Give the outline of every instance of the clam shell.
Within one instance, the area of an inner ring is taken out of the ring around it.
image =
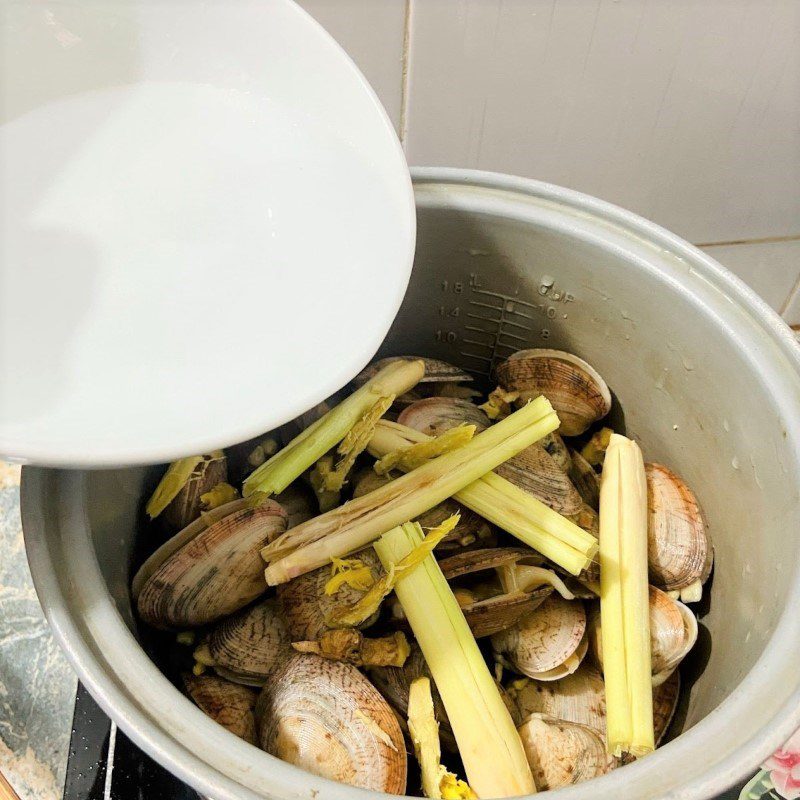
[[[162,563],[145,582],[138,597],[137,606],[142,619],[155,627],[184,629],[209,624],[240,609],[260,596],[266,589],[264,565],[259,552],[272,536],[285,530],[286,514],[278,503],[268,500],[255,508],[247,508],[228,515],[200,532]]]
[[[604,737],[606,729],[606,713],[604,683],[601,672],[595,666],[584,661],[576,672],[557,681],[548,683],[540,683],[534,680],[527,680],[520,686],[513,686],[509,693],[518,706],[520,715],[524,718],[535,712],[544,713],[565,720],[576,722],[591,727]],[[679,674],[676,670],[665,682],[653,690],[653,707],[655,740],[657,745],[665,734],[673,718],[678,703],[680,683]]]
[[[653,584],[666,591],[679,590],[699,580],[704,583],[711,570],[713,553],[707,534],[705,522],[696,497],[684,481],[668,468],[660,464],[650,463],[645,465],[648,493],[648,559],[650,579]]]
[[[182,677],[188,695],[202,711],[233,734],[252,744],[256,744],[256,736],[254,710],[257,696],[254,690],[228,681],[216,676],[208,675],[196,676],[187,674]]]
[[[586,628],[586,615],[582,604],[577,601],[568,601],[552,593],[536,610],[526,616],[513,627],[492,636],[492,646],[495,653],[509,662],[513,669],[524,675],[545,680],[552,680],[550,671],[560,668],[574,655],[579,657],[577,663],[566,665],[570,672],[575,671],[580,663],[582,644]]]
[[[326,595],[324,589],[331,576],[330,567],[325,566],[307,573],[277,587],[277,596],[292,641],[305,641],[318,639],[322,632],[329,629],[326,621],[334,610],[343,606],[350,606],[362,597],[363,593],[344,584],[334,595]],[[358,558],[373,569],[373,575],[377,578],[381,571],[380,562],[372,547],[368,547],[354,554],[353,558]],[[360,628],[366,628],[374,622],[380,612],[375,612]]]
[[[170,557],[209,526],[228,515],[249,508],[248,500],[238,499],[207,512],[170,538],[148,557],[137,572],[132,581],[131,590],[133,601],[137,600],[142,588],[151,575]]]
[[[464,603],[461,608],[474,636],[478,638],[489,636],[512,627],[528,614],[538,608],[553,591],[551,586],[542,586],[530,591],[512,591],[484,599]],[[489,548],[463,552],[441,560],[439,564],[446,579],[451,580],[481,571],[492,570],[523,559],[541,560],[535,552],[519,548]]]
[[[556,431],[548,434],[537,442],[553,457],[556,463],[563,471],[568,472],[572,464],[570,452],[560,435]]]
[[[609,413],[611,406],[611,394],[605,382],[592,366],[576,356],[562,351],[546,349],[529,349],[519,351],[497,366],[496,370],[498,381],[504,389],[521,393],[516,404],[521,405],[540,395],[544,395],[551,402],[561,421],[558,431],[562,436],[575,436],[581,434],[593,423]]]
[[[558,719],[544,714],[534,713],[527,718],[518,729],[533,775],[537,791],[544,791],[578,783],[605,774],[616,766],[616,760],[607,755],[604,741],[598,733],[590,727],[576,723]]]
[[[586,505],[597,511],[599,507],[600,476],[586,459],[577,451],[573,449],[568,470],[569,476]]]
[[[485,412],[469,401],[457,398],[436,396],[414,402],[403,410],[398,417],[399,423],[431,436],[437,436],[450,429],[464,423],[476,426],[476,434],[487,429],[491,423]]]
[[[571,517],[579,513],[583,505],[583,500],[564,470],[560,468],[555,460],[539,443],[535,443],[496,468],[495,472],[520,488],[528,492],[557,512],[565,516]]]
[[[292,654],[291,640],[277,600],[270,598],[238,613],[218,623],[208,636],[206,643],[209,655],[213,661],[215,670],[224,670],[226,674],[236,676],[239,681],[254,685],[262,685],[281,662]]]
[[[404,725],[408,715],[408,702],[411,683],[416,679],[423,676],[430,679],[435,716],[440,726],[440,737],[444,748],[451,751],[456,751],[456,744],[444,706],[420,648],[416,643],[412,643],[410,654],[402,667],[370,667],[369,674],[371,681],[397,713]]]
[[[373,685],[352,665],[307,654],[297,654],[288,660],[261,692],[257,708],[259,742],[263,749],[273,755],[317,775],[375,792],[405,794],[407,761],[402,733],[393,711]]]
[[[697,621],[689,608],[652,585],[649,589],[649,608],[652,670],[654,687],[660,685],[669,677],[696,642],[698,633]],[[589,627],[592,650],[598,662],[602,667],[602,646],[599,608],[595,607],[590,615]]]
[[[353,379],[355,385],[360,386],[365,383],[384,367],[393,362],[403,360],[423,360],[425,364],[425,374],[419,383],[457,383],[473,381],[473,377],[457,367],[443,360],[413,356],[393,356],[381,359],[369,365]]]
[[[519,708],[521,716],[525,718],[532,713],[544,713],[559,719],[573,722],[588,726],[605,736],[605,722],[606,714],[604,684],[601,672],[594,666],[584,661],[574,673],[553,682],[541,683],[534,680],[528,680],[512,689],[511,693]]]
[[[162,516],[166,524],[174,530],[180,530],[184,528],[200,516],[201,506],[200,497],[219,483],[227,481],[227,458],[223,455],[211,456],[206,454],[195,469],[187,482],[164,510]]]

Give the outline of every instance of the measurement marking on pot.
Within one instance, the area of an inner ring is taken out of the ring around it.
[[[472,274],[469,283],[472,295],[479,295],[480,299],[471,298],[467,301],[471,310],[465,316],[483,325],[466,325],[463,330],[487,336],[489,340],[484,342],[474,338],[462,339],[462,343],[471,347],[461,350],[459,355],[482,363],[476,370],[488,376],[499,359],[506,357],[524,345],[529,343],[535,329],[525,321],[533,321],[535,313],[547,310],[542,306],[519,299],[516,295],[510,295],[479,288],[478,278]],[[525,335],[509,332],[508,327],[512,327]]]

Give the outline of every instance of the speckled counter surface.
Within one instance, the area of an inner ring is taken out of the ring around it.
[[[23,800],[60,800],[64,781],[76,686],[76,677],[53,640],[35,594],[27,564],[22,536],[19,505],[20,468],[0,462],[0,767]]]

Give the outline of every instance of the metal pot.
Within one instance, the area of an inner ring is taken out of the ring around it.
[[[644,442],[646,458],[673,465],[696,490],[707,514],[717,553],[709,613],[701,621],[711,635],[707,664],[691,687],[682,735],[643,760],[592,782],[595,800],[614,800],[618,797],[687,800],[712,797],[746,774],[800,725],[800,535],[800,350],[779,318],[746,287],[707,256],[661,228],[599,200],[535,181],[461,170],[425,169],[415,171],[419,228],[416,263],[406,300],[382,350],[443,358],[485,374],[496,360],[517,348],[543,345],[578,352],[603,374],[617,397],[627,431]],[[27,468],[23,471],[23,522],[31,568],[39,597],[56,635],[90,692],[135,742],[182,779],[215,800],[324,797],[328,800],[353,800],[367,793],[317,778],[239,741],[211,722],[167,681],[138,645],[128,592],[130,561],[144,486],[153,474],[143,469],[74,472]],[[578,800],[586,788],[561,789],[562,800]]]

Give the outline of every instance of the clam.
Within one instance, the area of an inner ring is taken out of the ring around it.
[[[437,552],[442,553],[469,547],[491,546],[496,543],[496,534],[492,526],[476,513],[462,505],[452,498],[448,498],[419,517],[415,520],[425,529],[434,528],[456,513],[460,514],[459,524],[441,540],[437,547]],[[372,468],[366,468],[355,475],[353,482],[354,489],[353,497],[357,498],[391,481],[393,477],[386,475],[377,475]]]
[[[149,556],[139,569],[132,580],[131,589],[133,600],[137,600],[142,588],[151,575],[170,557],[200,533],[214,523],[233,513],[249,508],[248,500],[239,499],[206,512],[168,540]]]
[[[559,719],[573,722],[588,726],[605,736],[605,719],[606,715],[604,682],[601,672],[594,666],[585,662],[574,673],[553,682],[541,683],[535,680],[525,680],[515,681],[509,689],[519,708],[521,716],[525,718],[532,713],[543,713]]]
[[[233,734],[252,744],[256,744],[256,736],[254,710],[257,696],[255,690],[233,683],[216,676],[206,675],[197,676],[188,674],[183,676],[184,685],[188,695],[202,711]]]
[[[457,398],[445,397],[431,397],[414,402],[403,410],[398,417],[398,422],[409,427],[431,436],[436,436],[460,424],[470,424],[476,426],[476,434],[488,428],[491,423],[486,413],[469,401]]]
[[[544,349],[529,349],[518,351],[496,367],[497,378],[504,389],[519,392],[518,406],[540,395],[549,398],[561,421],[559,433],[564,436],[579,436],[593,423],[607,415],[611,407],[611,394],[604,380],[591,365],[576,356],[563,351]]]
[[[659,590],[651,586],[649,596],[651,654],[653,685],[658,686],[666,681],[695,644],[698,636],[698,628],[696,618],[688,607]],[[601,633],[599,609],[594,609],[590,617],[590,637],[593,651],[598,662],[602,667],[602,656]]]
[[[531,556],[531,552],[518,548],[489,548],[462,552],[441,560],[439,565],[445,577],[453,586],[465,617],[475,637],[489,636],[512,627],[526,615],[541,605],[552,591],[552,586],[540,584],[527,590],[513,588],[509,591],[502,584],[495,571]],[[475,580],[477,575],[486,571],[490,573],[487,580]]]
[[[253,686],[262,686],[271,674],[283,660],[291,655],[291,640],[277,601],[271,597],[218,623],[201,646],[195,652],[195,659],[208,666],[213,666],[216,671],[231,680]]]
[[[325,587],[331,576],[330,567],[321,567],[278,586],[277,595],[287,626],[292,641],[316,640],[329,627],[326,621],[335,609],[345,606],[351,606],[361,598],[364,593],[345,584],[341,586],[335,594],[329,595],[325,593]],[[381,569],[379,560],[373,549],[369,547],[353,555],[373,570],[373,575],[378,576]],[[367,627],[375,621],[379,612],[375,612],[361,627]]]
[[[600,476],[586,459],[578,451],[572,450],[568,475],[585,503],[596,511],[599,507]]]
[[[260,596],[266,589],[261,549],[274,535],[285,530],[287,514],[278,503],[268,500],[254,508],[246,508],[227,515],[200,531],[162,562],[143,583],[137,601],[138,612],[144,621],[158,628],[189,628],[211,623],[240,609]]]
[[[407,762],[405,744],[397,719],[389,705],[375,688],[354,666],[308,654],[296,654],[286,661],[260,693],[257,706],[258,737],[261,747],[270,754],[320,776],[372,791],[399,794],[405,793]]]
[[[541,681],[556,680],[575,671],[585,655],[588,645],[586,638],[586,616],[582,603],[575,601],[568,601],[553,593],[537,609],[523,617],[516,625],[492,636],[492,648],[501,662],[507,662],[515,671]]]
[[[413,643],[408,657],[402,667],[377,667],[369,669],[369,675],[372,682],[395,711],[404,724],[407,717],[410,686],[415,679],[425,676],[430,679],[435,716],[440,726],[440,736],[444,747],[452,751],[456,751],[456,745],[445,709],[423,655],[418,645]],[[508,699],[508,693],[504,691],[504,696]],[[509,702],[515,704],[509,697]]]
[[[533,775],[537,791],[546,791],[581,782],[605,774],[616,766],[616,760],[606,753],[605,743],[597,731],[590,727],[577,723],[558,719],[545,714],[533,713],[517,728]]]
[[[564,472],[568,472],[571,467],[571,459],[570,452],[560,435],[556,431],[548,434],[538,442],[552,457],[556,463]]]
[[[582,724],[594,729],[604,737],[606,729],[606,714],[604,681],[601,673],[594,665],[584,662],[576,672],[555,682],[543,683],[534,680],[524,679],[514,682],[509,689],[509,693],[518,706],[520,715],[524,718],[533,713],[544,713],[560,719]],[[678,673],[674,672],[662,685],[654,687],[653,696],[654,730],[656,745],[662,739],[674,715],[677,704],[680,683]]]
[[[163,511],[163,519],[170,528],[179,530],[184,528],[200,516],[201,508],[200,496],[209,491],[218,484],[227,480],[227,458],[221,451],[217,451],[213,454],[203,456],[203,460],[197,465],[189,479],[174,498]]]
[[[645,464],[648,490],[648,558],[650,579],[653,584],[666,591],[680,590],[698,581],[704,583],[710,573],[713,557],[713,551],[707,535],[706,525],[696,497],[684,481],[668,468],[659,464]]]
[[[571,517],[579,513],[583,505],[581,497],[564,470],[559,466],[554,458],[539,443],[535,443],[496,468],[495,472],[520,488],[528,492],[557,512],[565,516]]]

